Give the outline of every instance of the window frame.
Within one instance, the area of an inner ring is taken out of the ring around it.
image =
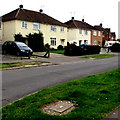
[[[101,32],[99,30],[98,32],[98,36],[101,36]]]
[[[51,25],[51,31],[52,31],[56,32],[57,30],[57,29],[55,25]]]
[[[97,36],[97,31],[95,30],[93,30],[93,35],[96,36]]]
[[[56,38],[50,38],[50,45],[52,46],[56,46]]]
[[[27,28],[27,22],[26,21],[22,21],[22,28],[28,29]]]
[[[61,32],[64,32],[65,30],[64,26],[63,28],[62,26],[60,29]]]
[[[33,30],[39,30],[40,28],[40,23],[33,23]],[[35,27],[36,27],[36,28],[35,29]]]

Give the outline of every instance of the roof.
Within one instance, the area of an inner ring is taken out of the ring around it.
[[[20,8],[17,9],[9,13],[2,16],[2,21],[4,22],[12,20],[19,20],[32,22],[36,22],[46,24],[55,25],[67,27],[65,24],[45,14],[46,13],[38,12],[34,11]]]
[[[108,32],[106,29],[99,25],[97,25],[93,26],[97,29],[100,29],[98,30],[103,31],[104,34],[107,34]]]
[[[81,28],[86,29],[97,30],[99,29],[95,28],[91,25],[83,21],[80,21],[72,19],[73,20],[66,21],[68,22],[64,23],[68,25],[68,28]]]

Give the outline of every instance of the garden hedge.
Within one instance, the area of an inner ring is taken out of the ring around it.
[[[67,46],[66,45],[64,55],[72,56],[76,56],[87,55],[95,54],[99,54],[100,52],[101,47],[97,45],[88,45],[80,46],[76,46],[75,44],[71,44]]]

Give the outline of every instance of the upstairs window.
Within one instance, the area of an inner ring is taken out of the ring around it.
[[[85,35],[89,34],[88,33],[88,31],[86,30],[84,30]]]
[[[22,21],[22,28],[27,28],[27,22],[26,21]]]
[[[64,27],[61,27],[61,32],[64,32]]]
[[[100,36],[101,35],[99,30],[98,32],[98,36]]]
[[[53,26],[52,24],[51,28],[51,32],[52,31],[56,32],[56,26]]]
[[[33,23],[33,29],[35,30],[39,30],[40,28],[40,24],[38,23]]]
[[[97,36],[97,31],[94,30],[93,33],[94,36]]]
[[[79,33],[82,34],[82,29],[79,29]]]

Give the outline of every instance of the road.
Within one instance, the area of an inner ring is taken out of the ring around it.
[[[3,101],[2,99],[3,106],[14,101],[32,93],[33,93],[42,89],[45,88],[52,86],[68,81],[75,79],[84,77],[90,75],[107,71],[113,69],[118,68],[118,57],[111,57],[113,58],[100,59],[96,60],[84,61],[68,64],[55,65],[49,66],[38,67],[21,69],[11,70],[3,71],[2,74],[3,81],[2,86]]]

